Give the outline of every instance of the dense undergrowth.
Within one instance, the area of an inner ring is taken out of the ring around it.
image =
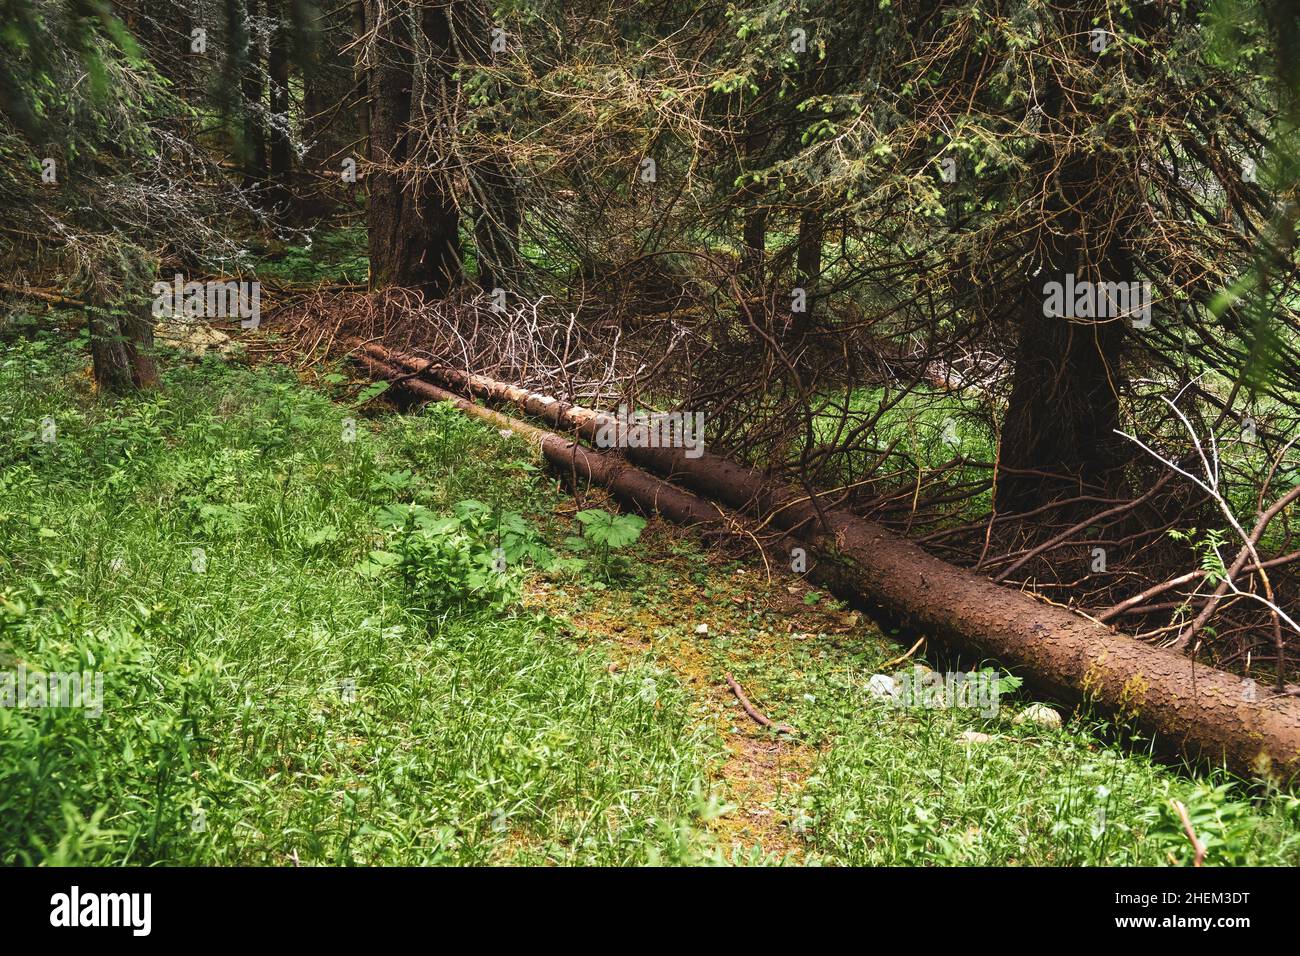
[[[0,670],[103,672],[102,715],[75,708],[0,708],[0,863],[175,864],[779,862],[773,847],[728,844],[718,821],[733,813],[719,735],[761,733],[741,716],[721,732],[699,697],[657,650],[616,669],[600,644],[579,639],[566,609],[519,599],[533,582],[561,582],[586,602],[612,607],[631,598],[687,617],[720,606],[725,574],[689,540],[673,548],[694,569],[686,592],[636,538],[640,529],[588,508],[580,522],[559,519],[566,501],[521,444],[439,406],[403,415],[373,413],[341,373],[319,379],[334,395],[306,388],[283,370],[165,356],[162,391],[110,405],[92,397],[80,352],[50,333],[6,343],[0,366]],[[769,617],[697,642],[709,687],[727,670],[764,689],[768,707],[800,727],[809,773],[770,801],[800,859],[830,863],[1186,863],[1191,853],[1170,801],[1186,803],[1212,864],[1300,862],[1300,804],[1284,793],[1180,775],[1099,741],[1080,720],[1053,731],[1010,722],[1017,702],[995,716],[886,708],[864,691],[865,678],[899,649],[870,628],[848,645],[816,639],[791,648],[766,635],[787,630]],[[990,735],[974,746],[959,737],[965,729]]]
[[[570,646],[546,617],[452,600],[425,608],[400,578],[377,579],[358,568],[384,539],[380,512],[402,504],[441,509],[474,495],[498,509],[546,504],[547,490],[498,436],[445,412],[388,421],[382,431],[358,420],[353,442],[341,440],[349,411],[275,373],[172,365],[161,395],[105,407],[87,399],[79,363],[47,340],[7,350],[0,390],[7,441],[0,495],[0,573],[5,581],[2,639],[8,666],[106,673],[102,717],[70,709],[0,710],[0,860],[29,863],[481,863],[493,860],[627,863],[689,855],[705,750],[669,686],[649,701],[637,674],[615,676]],[[32,426],[48,414],[58,423],[57,440],[41,443]],[[475,542],[467,537],[446,546],[475,560]]]

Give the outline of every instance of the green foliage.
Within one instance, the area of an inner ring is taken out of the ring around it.
[[[400,576],[416,606],[436,614],[453,608],[480,607],[499,612],[518,601],[520,583],[528,563],[548,566],[552,557],[534,529],[516,512],[499,512],[474,499],[457,502],[450,515],[439,515],[420,505],[389,505],[380,509],[379,526],[392,533],[385,550],[372,550],[356,570],[364,577],[381,578],[390,573]]]
[[[61,342],[40,339],[9,345],[0,369],[0,668],[97,669],[104,674],[104,713],[0,707],[0,864],[482,864],[494,862],[624,864],[707,858],[713,852],[702,830],[709,743],[670,677],[657,675],[658,708],[642,697],[643,667],[615,675],[565,639],[551,619],[519,610],[495,615],[484,609],[492,594],[442,591],[436,575],[482,573],[479,557],[499,545],[518,568],[543,560],[529,506],[549,514],[553,484],[523,480],[496,432],[440,408],[358,429],[355,442],[340,440],[344,410],[273,371],[168,363],[162,395],[103,406],[80,394],[82,361]],[[416,555],[451,554],[453,572],[413,562],[409,570],[428,587],[418,600],[397,574],[385,585],[352,570],[373,549],[405,534]],[[55,443],[40,442],[38,422],[48,414],[59,424]],[[415,531],[442,516],[456,528],[426,537]],[[400,527],[377,528],[376,513],[401,521]],[[195,547],[207,554],[204,571],[194,570]],[[469,487],[497,506],[466,501]]]
[[[256,273],[261,277],[296,283],[313,284],[328,281],[364,283],[367,278],[369,265],[366,230],[359,226],[351,226],[343,228],[315,231],[303,244],[289,246],[281,254],[252,263]]]
[[[1127,755],[1114,748],[1097,749],[1088,738],[1106,729],[1077,723],[1055,731],[1026,731],[1026,726],[1013,724],[1005,711],[993,720],[972,723],[958,712],[935,710],[908,711],[868,705],[863,714],[843,729],[833,749],[818,766],[800,802],[799,817],[815,849],[852,865],[1190,865],[1193,852],[1170,800],[1186,803],[1198,836],[1208,848],[1207,865],[1294,865],[1300,857],[1297,803],[1293,797],[1273,796],[1254,807],[1237,786],[1225,781],[1188,781],[1166,772],[1139,754]],[[974,744],[961,738],[964,725],[990,738]]]
[[[1228,572],[1220,549],[1226,544],[1226,534],[1222,530],[1211,528],[1200,534],[1195,527],[1185,530],[1171,529],[1166,533],[1171,539],[1187,542],[1198,556],[1201,569],[1206,573],[1205,584],[1215,587]]]
[[[589,509],[578,512],[575,516],[582,526],[581,537],[571,536],[565,540],[571,550],[591,553],[591,565],[601,582],[608,583],[615,578],[626,575],[630,569],[630,563],[626,555],[617,553],[638,540],[646,524],[645,520],[639,516],[631,514],[612,514],[601,509]]]

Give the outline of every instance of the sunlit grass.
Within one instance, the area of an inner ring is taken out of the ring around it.
[[[66,348],[40,343],[8,350],[0,370],[0,415],[10,435],[0,473],[0,572],[5,600],[0,641],[5,666],[105,672],[104,713],[0,708],[0,860],[7,863],[482,863],[496,861],[623,863],[681,859],[703,852],[690,821],[707,806],[702,769],[709,753],[671,682],[660,681],[650,700],[636,671],[615,675],[567,641],[548,618],[516,609],[498,613],[426,613],[394,582],[365,580],[353,568],[377,541],[375,510],[396,501],[418,501],[438,510],[470,494],[492,504],[547,509],[550,484],[532,480],[496,433],[445,412],[390,419],[382,430],[362,418],[354,442],[341,441],[343,417],[358,414],[271,372],[175,364],[160,395],[105,408],[88,400]],[[57,440],[46,444],[30,432],[46,414],[58,422]]]

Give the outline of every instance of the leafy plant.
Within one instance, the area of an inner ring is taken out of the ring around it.
[[[625,555],[615,554],[638,540],[646,524],[645,519],[632,514],[622,515],[612,514],[602,509],[587,509],[577,513],[576,517],[582,526],[582,537],[571,536],[565,541],[572,550],[589,552],[592,556],[591,564],[599,577],[605,584],[630,572],[630,563]]]
[[[1198,555],[1201,569],[1206,573],[1205,583],[1209,585],[1217,585],[1227,573],[1220,549],[1226,542],[1225,532],[1218,529],[1208,529],[1199,536],[1195,527],[1184,532],[1177,529],[1170,529],[1167,533],[1169,537],[1175,540],[1187,542]]]
[[[481,607],[500,610],[516,602],[525,561],[548,567],[552,556],[532,527],[516,512],[500,512],[475,499],[457,502],[451,515],[440,515],[419,504],[394,504],[380,509],[379,522],[393,534],[387,548],[374,550],[355,569],[365,577],[381,578],[393,573],[401,578],[415,599],[428,610],[444,611],[456,608]]]

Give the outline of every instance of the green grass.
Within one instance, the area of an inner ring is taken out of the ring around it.
[[[250,369],[165,355],[162,392],[109,405],[89,396],[82,351],[51,336],[5,345],[0,363],[0,669],[97,670],[105,675],[104,712],[0,707],[0,864],[774,863],[772,847],[718,847],[712,821],[739,810],[723,804],[718,716],[733,734],[761,734],[728,699],[706,691],[732,670],[772,715],[801,729],[807,775],[771,798],[808,861],[838,864],[1185,864],[1191,853],[1171,801],[1186,803],[1212,864],[1300,864],[1300,801],[1267,788],[1178,773],[1099,738],[1082,719],[1051,732],[1009,720],[1030,698],[1018,696],[998,715],[886,708],[865,692],[866,678],[900,650],[863,621],[851,635],[825,632],[845,611],[831,599],[794,598],[794,610],[755,605],[761,568],[742,576],[683,537],[632,545],[620,572],[570,565],[548,574],[576,598],[570,609],[600,608],[645,629],[646,650],[611,674],[607,647],[582,639],[556,609],[524,609],[518,593],[541,573],[525,558],[496,584],[481,585],[496,533],[506,527],[537,556],[578,529],[552,515],[561,498],[522,445],[443,407],[369,417],[344,376],[324,376],[336,394],[312,392],[277,368]],[[419,518],[439,531],[421,545],[393,517]],[[376,566],[375,552],[402,556],[401,569]],[[988,743],[963,744],[963,730],[990,734]],[[55,419],[55,441],[41,440],[44,417]],[[689,668],[678,659],[683,642],[694,642]],[[345,441],[345,419],[354,417],[356,441]]]
[[[337,281],[357,284],[366,282],[369,267],[366,232],[363,226],[346,226],[341,228],[316,230],[308,242],[287,247],[280,253],[255,262],[258,277],[286,282],[312,284],[331,281]]]
[[[740,807],[738,813],[765,811],[784,821],[810,862],[853,865],[1190,865],[1193,854],[1172,801],[1184,804],[1207,851],[1206,865],[1300,865],[1300,800],[1265,781],[1249,781],[1158,763],[1145,752],[1142,740],[1115,743],[1116,733],[1080,711],[1055,730],[1014,719],[1036,699],[1021,687],[1001,697],[996,712],[887,706],[866,690],[871,674],[909,672],[912,662],[886,667],[901,651],[875,624],[791,575],[778,575],[770,586],[754,562],[727,562],[679,538],[654,534],[633,553],[633,571],[604,590],[573,595],[568,602],[575,619],[626,621],[639,632],[642,661],[697,679],[696,687],[716,687],[732,672],[770,718],[798,727],[799,745],[785,744],[788,764],[808,767],[802,782],[783,785],[763,807]],[[744,738],[770,736],[742,713],[734,698],[697,694],[703,717]],[[626,634],[604,639],[610,651],[628,655]],[[989,739],[968,743],[962,736],[969,731]],[[701,621],[710,627],[707,638],[694,635]]]
[[[445,410],[388,421],[382,430],[362,418],[355,442],[342,442],[342,419],[354,413],[274,372],[183,365],[172,355],[161,395],[107,406],[85,396],[81,355],[47,339],[7,348],[0,366],[0,423],[9,437],[0,458],[0,662],[50,670],[101,670],[105,676],[104,713],[96,719],[77,709],[0,709],[0,862],[86,864],[484,863],[488,861],[614,863],[700,859],[707,850],[695,824],[711,808],[703,782],[709,741],[687,722],[679,688],[661,679],[647,698],[641,672],[609,674],[600,661],[578,651],[551,619],[513,607],[494,613],[444,600],[436,613],[420,607],[400,580],[365,578],[354,567],[385,539],[376,514],[387,505],[416,502],[442,512],[469,492],[496,507],[550,506],[550,484],[533,479],[514,444]],[[57,441],[40,442],[38,422],[47,414],[57,420]]]
[[[1206,845],[1208,865],[1297,865],[1300,861],[1300,808],[1294,798],[1274,793],[1255,798],[1225,778],[1188,780],[1142,756],[1099,744],[1086,720],[1073,722],[1056,731],[1011,722],[1012,709],[989,721],[956,712],[892,710],[872,702],[844,726],[808,784],[797,813],[814,847],[842,862],[857,865],[1153,865],[1190,863],[1192,851],[1172,802],[1178,799],[1188,810],[1199,839]],[[966,743],[959,735],[970,728],[990,736],[986,743]]]

